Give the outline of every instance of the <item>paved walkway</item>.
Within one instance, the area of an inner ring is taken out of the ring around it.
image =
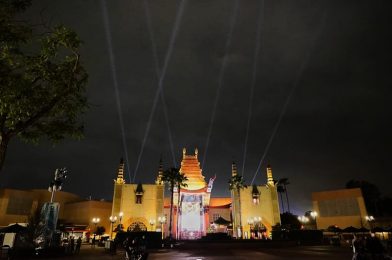
[[[148,259],[151,260],[159,259],[178,260],[203,260],[207,259],[216,260],[237,259],[241,260],[250,259],[261,259],[269,260],[286,259],[290,258],[290,260],[301,259],[351,259],[352,255],[350,248],[343,248],[328,246],[303,246],[271,248],[265,247],[259,247],[257,244],[245,247],[239,245],[235,245],[223,243],[210,243],[206,244],[200,244],[184,245],[174,249],[159,249],[150,251]],[[118,250],[114,256],[101,247],[90,248],[92,246],[83,245],[79,255],[75,255],[66,258],[79,259],[108,259],[112,260],[119,259],[125,259],[123,250]]]
[[[350,247],[316,246],[296,246],[285,244],[277,245],[273,243],[269,244],[247,243],[229,243],[219,242],[197,243],[183,243],[177,248],[172,249],[166,248],[162,249],[150,250],[148,260],[162,259],[173,260],[222,260],[230,259],[247,260],[258,259],[269,260],[288,259],[292,260],[301,259],[332,259],[336,260],[343,259],[352,259],[352,253]],[[73,255],[59,256],[55,258],[42,258],[45,259],[69,259],[92,260],[110,260],[125,259],[125,254],[124,250],[117,250],[116,254],[111,254],[102,247],[97,247],[93,248],[89,245],[82,245],[79,255]]]

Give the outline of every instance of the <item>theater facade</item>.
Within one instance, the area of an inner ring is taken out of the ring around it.
[[[172,219],[172,237],[179,239],[198,239],[210,233],[219,232],[238,238],[265,238],[269,237],[272,227],[280,222],[280,213],[276,186],[273,180],[271,167],[268,167],[264,184],[249,186],[239,190],[233,190],[230,197],[217,197],[211,196],[215,177],[205,180],[198,158],[198,152],[196,148],[193,154],[187,154],[185,147],[183,151],[180,172],[187,177],[186,186],[178,190],[174,188],[174,197]],[[130,231],[150,231],[163,232],[164,237],[169,236],[170,204],[170,193],[162,180],[163,168],[161,161],[157,171],[155,183],[151,184],[143,183],[126,183],[124,179],[124,162],[121,160],[114,183],[114,188],[112,208],[112,216],[117,218],[114,227],[121,225],[124,229]],[[236,166],[233,162],[231,176],[238,175]],[[230,173],[227,173],[227,181],[230,177]]]

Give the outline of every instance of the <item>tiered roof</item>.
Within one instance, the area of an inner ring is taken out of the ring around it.
[[[180,173],[183,173],[188,178],[186,190],[199,190],[205,188],[207,185],[205,181],[205,177],[202,175],[202,171],[200,167],[200,163],[198,160],[198,150],[196,149],[194,155],[188,155],[186,154],[186,150],[184,147],[183,152],[183,158],[181,164]]]

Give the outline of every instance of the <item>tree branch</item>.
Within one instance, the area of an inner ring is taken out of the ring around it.
[[[59,102],[71,92],[72,76],[75,72],[79,63],[79,55],[75,52],[76,58],[75,64],[74,66],[70,76],[70,80],[68,84],[68,88],[60,95],[57,96],[47,103],[47,105],[42,107],[36,114],[30,117],[30,118],[23,122],[18,123],[14,129],[8,131],[7,135],[12,136],[22,132],[35,123],[46,114],[52,110],[57,104]]]
[[[2,134],[3,132],[4,134],[5,130],[4,128],[7,117],[7,114],[3,114],[5,115],[0,115],[0,130]]]

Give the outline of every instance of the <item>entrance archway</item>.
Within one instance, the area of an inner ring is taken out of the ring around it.
[[[131,224],[127,229],[127,231],[132,232],[136,232],[147,231],[147,228],[143,222],[137,221],[132,223]]]

